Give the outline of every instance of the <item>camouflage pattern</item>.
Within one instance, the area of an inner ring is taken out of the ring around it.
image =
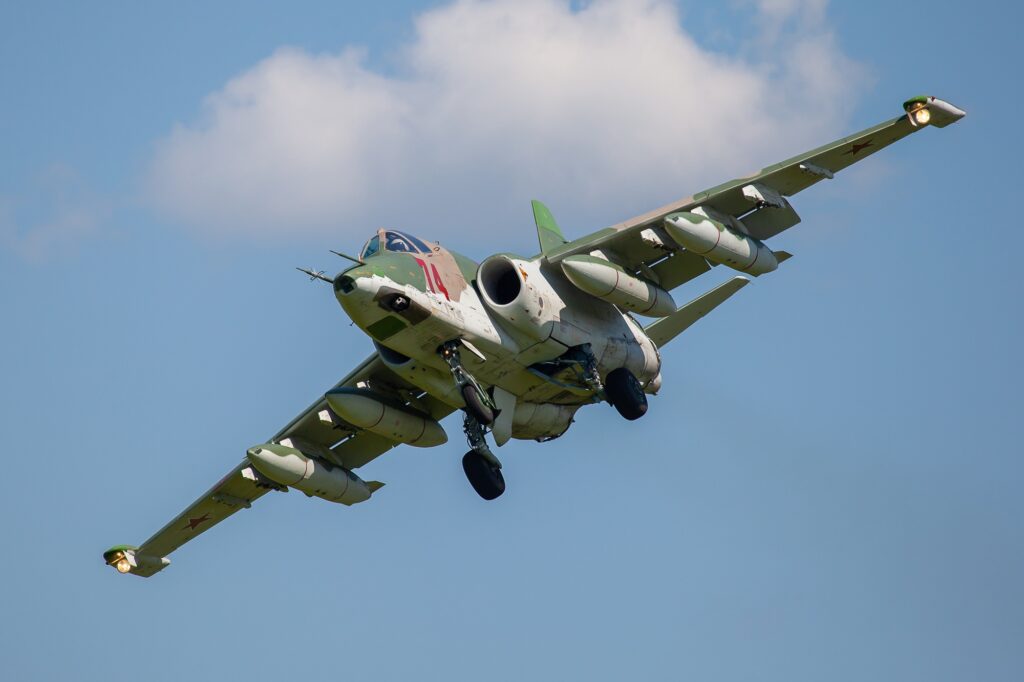
[[[333,282],[336,298],[354,322],[373,339],[377,350],[264,444],[252,448],[290,448],[317,466],[302,472],[306,492],[349,503],[371,497],[382,484],[363,482],[351,472],[396,446],[398,437],[412,441],[408,427],[431,428],[465,403],[448,364],[438,355],[442,344],[462,343],[462,368],[502,406],[493,430],[499,446],[511,437],[546,439],[564,434],[579,407],[602,398],[599,378],[618,368],[629,368],[647,393],[656,393],[661,383],[659,349],[748,283],[739,276],[644,328],[622,309],[573,285],[559,265],[571,256],[578,263],[608,263],[609,269],[666,292],[712,269],[707,259],[688,249],[666,229],[665,218],[685,212],[684,221],[707,220],[756,244],[800,222],[788,198],[925,126],[943,128],[964,117],[964,111],[931,96],[912,98],[904,104],[904,115],[571,242],[566,240],[550,212],[540,201],[532,204],[541,252],[531,259],[499,253],[480,264],[436,244],[390,230],[378,230],[356,264],[330,280],[319,273],[308,273]],[[273,490],[287,491],[289,485],[270,478],[275,468],[263,461],[263,473],[247,459],[139,547],[121,544],[104,552],[104,560],[119,571],[147,577],[169,565],[168,553]],[[371,396],[372,402],[359,408],[351,399],[342,405],[338,396]],[[372,408],[381,411],[372,431],[361,417]],[[359,495],[347,497],[349,484],[357,486]],[[774,253],[781,264],[790,254],[781,251]],[[443,431],[432,435],[432,441],[443,442]],[[335,395],[336,411],[324,396]]]

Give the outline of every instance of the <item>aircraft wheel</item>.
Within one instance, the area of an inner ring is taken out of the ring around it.
[[[648,407],[647,398],[639,381],[629,369],[623,367],[610,371],[605,380],[605,392],[610,402],[626,420],[636,420],[645,414]]]
[[[467,412],[479,422],[483,426],[488,426],[492,424],[495,418],[493,410],[486,405],[476,388],[471,384],[466,384],[461,388],[461,393],[466,405]]]
[[[493,500],[500,496],[505,490],[505,482],[500,469],[494,467],[481,455],[474,451],[470,451],[463,458],[462,462],[464,471],[470,483],[476,492],[485,500]]]

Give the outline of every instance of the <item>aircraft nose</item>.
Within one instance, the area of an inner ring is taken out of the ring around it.
[[[350,293],[355,289],[355,279],[350,275],[346,273],[341,273],[336,276],[333,283],[335,293],[340,295]]]
[[[351,319],[360,325],[374,315],[375,306],[374,300],[380,285],[379,278],[375,278],[371,269],[365,266],[357,266],[337,274],[334,280],[334,288],[336,299]]]
[[[333,282],[334,290],[339,299],[343,296],[347,296],[357,292],[361,289],[366,289],[371,275],[370,270],[362,266],[356,266],[340,273],[335,277]]]

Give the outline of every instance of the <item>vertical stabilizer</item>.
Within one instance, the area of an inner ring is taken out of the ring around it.
[[[546,253],[567,243],[561,231],[549,210],[542,202],[533,199],[532,205],[538,236],[539,243],[542,253]]]

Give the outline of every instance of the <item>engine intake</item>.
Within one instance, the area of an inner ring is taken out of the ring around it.
[[[485,304],[498,317],[514,329],[524,333],[536,341],[543,341],[550,336],[553,323],[553,311],[562,307],[561,299],[546,280],[537,263],[503,255],[489,257],[480,265],[477,275],[477,284]]]
[[[487,302],[493,306],[505,306],[513,303],[520,294],[523,288],[521,275],[512,260],[503,256],[495,256],[484,261],[479,268],[478,281]]]

